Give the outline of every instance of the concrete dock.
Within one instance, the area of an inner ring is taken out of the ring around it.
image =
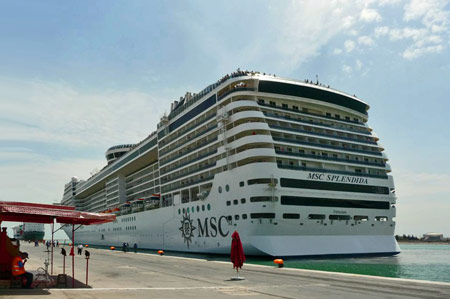
[[[0,289],[1,298],[42,297],[50,295],[57,298],[128,298],[132,297],[151,298],[232,298],[254,296],[254,298],[398,298],[450,298],[450,283],[443,283],[367,276],[273,267],[245,264],[239,275],[246,280],[234,281],[230,279],[237,275],[230,262],[211,260],[139,253],[115,251],[87,248],[90,252],[88,288],[84,285],[86,278],[86,262],[84,254],[75,256],[75,277],[79,288],[71,289],[72,281],[71,257],[66,257],[66,271],[69,288],[58,288],[25,290],[21,289]],[[43,265],[47,255],[45,246],[35,247],[31,244],[23,244],[20,250],[29,252],[30,258],[26,265],[26,270],[32,272]],[[55,248],[54,275],[63,272],[62,267],[63,263],[59,248]],[[67,254],[71,251],[66,246]]]

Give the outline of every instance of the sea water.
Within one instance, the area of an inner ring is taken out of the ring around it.
[[[435,281],[446,282],[450,282],[450,245],[418,244],[400,244],[401,253],[395,256],[384,257],[350,258],[320,259],[288,259],[284,261],[284,267],[348,273],[411,279]],[[254,258],[249,258],[247,262],[264,265],[274,265],[273,261]]]

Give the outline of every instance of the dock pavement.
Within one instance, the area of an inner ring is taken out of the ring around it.
[[[71,289],[72,281],[71,256],[66,258],[66,274],[68,274],[68,288],[34,289],[30,290],[18,289],[0,289],[0,298],[42,298],[50,296],[54,298],[127,298],[209,298],[246,298],[251,295],[255,298],[359,298],[450,298],[450,283],[432,282],[317,271],[245,264],[240,272],[240,276],[246,279],[235,281],[230,279],[237,275],[231,263],[212,259],[205,259],[153,254],[116,251],[88,248],[90,252],[88,286],[84,284],[86,280],[86,262],[84,254],[75,256],[75,276],[77,288]],[[32,272],[43,266],[47,255],[45,246],[36,247],[32,244],[21,244],[21,250],[29,252],[30,258],[26,265],[26,270]],[[55,248],[53,275],[63,273],[63,262],[60,248]],[[66,247],[68,255],[71,249]]]

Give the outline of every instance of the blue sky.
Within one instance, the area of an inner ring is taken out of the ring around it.
[[[86,180],[92,170],[105,166],[104,152],[111,145],[139,142],[154,130],[159,119],[169,108],[171,102],[188,91],[197,92],[237,68],[260,71],[295,79],[315,79],[317,74],[321,82],[361,98],[371,105],[369,123],[385,147],[392,167],[397,191],[397,234],[411,233],[419,235],[431,231],[441,232],[450,237],[450,226],[447,215],[450,211],[450,120],[450,4],[448,0],[274,1],[129,1],[22,1],[0,2],[0,180],[1,200],[11,200],[53,203],[61,200],[64,184],[74,175]]]

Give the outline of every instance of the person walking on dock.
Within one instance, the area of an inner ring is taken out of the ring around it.
[[[78,251],[78,255],[82,255],[83,245],[81,244],[80,243],[77,247]]]
[[[137,253],[138,246],[137,243],[134,243],[133,248],[134,248],[134,252]]]

